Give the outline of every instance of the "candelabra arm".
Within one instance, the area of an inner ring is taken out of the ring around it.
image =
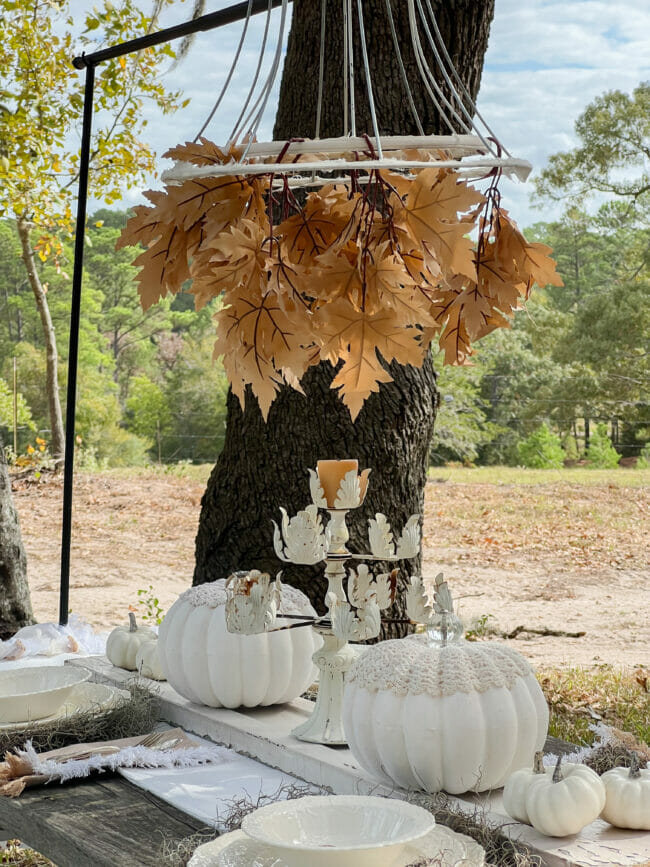
[[[420,518],[416,515],[412,515],[408,520],[404,528],[401,536],[397,544],[396,559],[409,559],[416,556],[419,553],[421,541]]]
[[[377,513],[374,519],[369,519],[369,523],[368,535],[370,548],[373,556],[391,559],[395,557],[395,548],[392,531],[389,523],[383,514]]]
[[[406,593],[406,608],[408,616],[414,622],[426,625],[430,624],[435,616],[434,611],[427,594],[421,577],[412,575],[409,579],[409,583]]]
[[[282,516],[281,529],[273,520],[274,530],[274,545],[277,556],[284,562],[309,565],[321,562],[324,558],[329,545],[329,531],[324,531],[317,505],[311,504],[290,519],[285,509],[280,507]]]

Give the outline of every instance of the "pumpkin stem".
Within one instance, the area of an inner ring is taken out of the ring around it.
[[[534,774],[541,774],[545,773],[543,762],[543,751],[537,751],[534,756],[534,760],[533,769]]]
[[[137,627],[135,615],[132,611],[128,613],[130,623],[129,626],[129,632],[136,632],[138,627]]]
[[[638,778],[641,776],[641,772],[637,753],[632,751],[632,757],[630,767],[629,778]]]
[[[561,771],[561,765],[562,755],[558,755],[557,762],[553,774],[552,778],[552,782],[555,783],[562,781],[563,777]]]

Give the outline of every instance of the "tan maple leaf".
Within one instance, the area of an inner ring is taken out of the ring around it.
[[[221,231],[236,220],[244,216],[255,195],[255,188],[244,179],[238,176],[227,176],[214,178],[199,178],[185,181],[181,185],[167,187],[168,199],[175,211],[175,221],[184,228],[189,229],[200,221],[209,213],[213,234]]]
[[[439,339],[440,348],[444,351],[444,364],[456,364],[461,365],[466,364],[472,352],[471,347],[471,341],[466,327],[463,302],[459,296],[448,306],[446,322]]]
[[[300,390],[300,379],[308,366],[318,360],[318,354],[310,337],[309,310],[295,311],[289,316],[279,303],[275,293],[260,285],[256,289],[252,289],[245,295],[233,294],[226,306],[214,315],[217,330],[214,357],[223,357],[224,366],[243,407],[245,400],[246,385],[250,384],[265,418],[282,382]]]
[[[140,301],[144,311],[169,293],[177,293],[190,277],[188,262],[200,239],[200,228],[196,228],[189,233],[174,225],[163,225],[161,237],[135,259],[134,264],[141,267],[138,277]]]
[[[243,405],[245,398],[245,385],[250,384],[265,418],[279,387],[278,372],[273,365],[273,356],[282,344],[286,350],[290,347],[295,327],[287,318],[271,294],[265,295],[260,291],[257,296],[236,297],[225,307],[215,314],[217,333],[213,357],[223,357],[224,365],[231,381],[237,384],[236,392]]]
[[[379,383],[391,381],[391,377],[381,363],[377,355],[377,350],[386,362],[395,361],[420,367],[425,356],[418,331],[396,323],[393,310],[382,310],[372,313],[357,310],[344,297],[322,307],[315,315],[314,333],[320,345],[321,359],[341,359],[345,362],[330,386],[338,389],[354,420],[367,397],[379,388]]]
[[[115,245],[117,250],[126,246],[135,246],[142,244],[147,247],[161,236],[163,231],[162,226],[167,223],[174,224],[173,214],[169,215],[163,215],[158,207],[151,207],[144,205],[138,205],[133,208],[134,213],[128,220],[126,225],[123,229],[120,236]],[[153,191],[146,191],[145,196],[155,199],[159,196],[165,202],[167,198],[164,193],[157,193]]]
[[[265,228],[252,220],[241,219],[219,235],[206,246],[212,253],[210,260],[210,275],[219,290],[228,293],[240,287],[250,285],[251,279],[257,288],[262,276],[267,274],[266,264],[269,246]]]
[[[363,297],[363,308],[371,313],[384,308],[394,311],[395,322],[406,326],[432,326],[434,322],[429,313],[427,298],[421,293],[400,256],[392,252],[390,243],[386,242],[376,248],[368,250],[365,255],[366,261],[362,269],[365,291]]]
[[[239,145],[232,146],[226,151],[205,137],[200,137],[199,142],[185,142],[169,149],[162,157],[180,161],[189,162],[195,165],[201,166],[223,164],[230,161],[238,162],[244,149]]]
[[[459,181],[455,173],[432,168],[421,171],[411,183],[403,204],[395,209],[395,219],[423,249],[430,251],[445,270],[452,273],[465,275],[472,279],[476,279],[472,243],[466,235],[470,228],[468,223],[459,219],[458,214],[466,211],[483,200],[481,194],[464,182]]]
[[[359,309],[362,303],[363,287],[361,275],[359,268],[359,249],[354,241],[350,241],[339,251],[330,249],[315,258],[313,266],[309,274],[308,292],[314,297],[323,301],[330,302],[342,296]]]
[[[317,194],[311,193],[307,198],[304,208],[297,213],[281,222],[276,229],[276,235],[282,238],[287,257],[294,263],[306,263],[327,250],[342,231],[349,217],[344,209],[335,207],[341,202],[340,196],[331,195],[329,201],[321,199]]]
[[[497,209],[494,233],[495,257],[503,270],[516,276],[526,285],[528,293],[534,282],[543,287],[547,285],[563,286],[563,282],[556,270],[556,263],[550,256],[552,249],[544,244],[528,242],[510,217],[505,209]]]

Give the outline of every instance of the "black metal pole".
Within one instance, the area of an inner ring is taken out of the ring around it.
[[[93,108],[94,80],[95,72],[94,65],[87,65],[86,70],[78,191],[70,324],[66,413],[62,529],[59,622],[62,626],[68,623],[70,562],[75,433],[76,399],[79,335],[86,215]]]
[[[87,55],[83,54],[73,59],[72,63],[78,69],[93,65],[97,65],[101,62],[199,32],[209,30],[242,20],[247,16],[249,3],[246,1],[205,15],[179,25],[164,29]],[[282,4],[282,0],[252,0],[251,9],[251,15],[266,11],[270,6],[274,8]]]
[[[101,62],[195,33],[209,30],[247,18],[250,2],[246,1],[175,26],[86,55],[75,57],[71,62],[76,69],[86,69],[76,225],[69,345],[64,467],[59,623],[66,626],[68,620],[74,459],[77,371],[85,232],[94,90],[94,69]],[[255,14],[280,5],[283,0],[252,0],[250,14]]]

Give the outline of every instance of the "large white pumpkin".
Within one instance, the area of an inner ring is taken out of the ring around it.
[[[321,637],[310,627],[256,635],[242,635],[228,632],[225,621],[225,580],[220,580],[191,588],[182,594],[167,613],[159,630],[158,650],[162,669],[168,681],[177,692],[194,702],[212,707],[253,707],[283,703],[297,698],[316,680],[317,670],[312,661],[312,655],[321,645]],[[305,594],[288,585],[282,585],[281,613],[316,615]],[[277,626],[290,623],[278,617]]]
[[[485,790],[501,786],[513,771],[531,765],[535,752],[543,747],[548,730],[548,708],[531,666],[518,652],[500,644],[459,641],[445,645],[433,644],[425,634],[381,642],[359,657],[348,674],[345,688],[343,718],[347,741],[357,761],[374,776],[401,787],[453,793]]]

